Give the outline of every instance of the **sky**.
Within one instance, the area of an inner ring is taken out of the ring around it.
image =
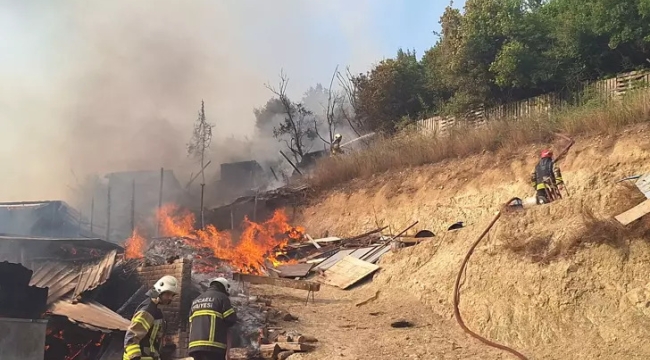
[[[312,85],[328,82],[336,66],[349,66],[353,72],[365,72],[381,59],[393,56],[398,48],[415,49],[419,56],[435,43],[440,16],[449,3],[445,1],[404,0],[237,0],[111,0],[0,0],[0,160],[4,170],[0,182],[0,201],[60,199],[86,174],[139,169],[176,168],[190,176],[185,148],[201,100],[205,100],[208,120],[216,124],[214,141],[227,136],[251,136],[255,132],[253,109],[263,105],[272,95],[264,84],[276,85],[281,68],[289,76],[289,96],[298,97]]]

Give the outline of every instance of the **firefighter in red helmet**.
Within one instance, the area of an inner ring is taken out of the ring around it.
[[[561,197],[559,189],[564,185],[560,169],[555,164],[553,160],[553,151],[549,149],[541,150],[540,159],[531,175],[531,182],[536,190],[537,204],[543,204],[551,202]]]

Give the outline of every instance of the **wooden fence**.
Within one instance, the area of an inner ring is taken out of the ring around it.
[[[475,126],[481,126],[493,119],[502,119],[506,118],[517,119],[523,117],[549,113],[569,104],[581,104],[585,101],[581,93],[567,94],[551,93],[487,109],[482,104],[470,110],[462,119],[462,123],[469,123]],[[590,89],[607,101],[619,99],[628,91],[650,84],[650,71],[635,71],[617,75],[616,77],[586,84],[583,90]],[[456,117],[450,117],[438,116],[418,121],[414,124],[416,130],[423,133],[444,135],[454,126],[461,122]]]

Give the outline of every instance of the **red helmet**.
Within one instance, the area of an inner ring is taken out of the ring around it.
[[[541,151],[541,158],[552,158],[553,156],[553,151],[549,149],[546,149]]]

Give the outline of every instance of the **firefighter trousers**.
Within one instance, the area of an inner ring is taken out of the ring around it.
[[[216,351],[200,351],[194,352],[190,355],[196,360],[225,360],[226,358],[226,351],[221,349],[217,349]]]

